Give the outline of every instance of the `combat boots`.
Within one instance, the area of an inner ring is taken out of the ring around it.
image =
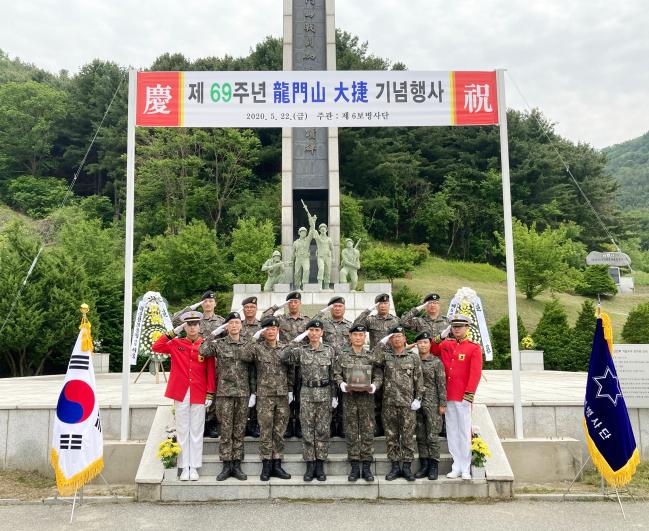
[[[412,472],[411,467],[411,463],[409,462],[403,462],[401,470],[402,474],[402,478],[403,477],[408,481],[415,481],[415,477]]]
[[[324,471],[324,460],[318,459],[316,461],[316,468],[315,472],[316,478],[319,481],[325,481],[326,479],[326,475]]]
[[[313,480],[315,472],[316,461],[307,461],[306,464],[306,470],[303,479],[305,482],[309,482]]]
[[[303,433],[301,427],[301,423],[299,418],[294,419],[294,429],[293,427],[294,436],[300,439],[304,438],[303,437]]]
[[[421,466],[419,470],[415,473],[415,478],[419,479],[427,477],[428,473],[429,473],[430,459],[421,457],[419,458]]]
[[[374,477],[371,471],[371,461],[363,461],[362,464],[362,477],[365,481],[369,482],[373,482],[374,481]]]
[[[386,481],[391,481],[401,477],[401,470],[400,465],[398,461],[396,462],[393,461],[392,464],[391,469],[385,477]]]
[[[438,461],[434,460],[435,459],[430,459],[429,461],[428,478],[430,480],[434,480],[438,479]]]
[[[293,419],[289,418],[286,429],[284,435],[284,439],[286,439],[294,437],[294,424]]]
[[[263,481],[269,481],[271,473],[271,469],[272,465],[271,460],[267,459],[263,459],[262,462],[262,471],[260,475],[260,480]]]
[[[221,472],[217,475],[216,480],[219,481],[223,481],[227,479],[232,475],[231,462],[232,461],[223,461],[223,466]]]
[[[242,471],[241,466],[241,460],[235,460],[231,462],[230,475],[241,481],[247,480],[247,475]]]
[[[270,474],[272,477],[276,477],[280,479],[290,479],[291,475],[286,472],[281,466],[281,459],[274,459],[272,465],[272,469]]]
[[[359,461],[351,461],[351,471],[349,475],[348,476],[348,481],[353,482],[357,481],[359,479],[360,475],[359,465]]]

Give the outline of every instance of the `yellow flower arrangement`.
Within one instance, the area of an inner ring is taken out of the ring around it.
[[[472,457],[471,464],[476,467],[483,467],[485,463],[487,458],[492,456],[486,443],[482,438],[476,435],[472,439],[471,452],[472,450]]]
[[[166,468],[173,468],[176,464],[177,457],[181,451],[180,445],[176,442],[175,437],[170,437],[160,443],[156,455],[161,461],[165,469]]]
[[[521,345],[524,349],[529,350],[533,350],[536,346],[534,341],[532,337],[528,335],[524,337],[523,337],[521,341]]]

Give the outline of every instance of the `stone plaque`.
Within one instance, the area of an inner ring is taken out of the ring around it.
[[[649,345],[643,344],[614,344],[614,355],[613,359],[617,372],[620,385],[626,404],[628,408],[649,408]]]
[[[363,365],[355,366],[350,368],[350,375],[348,383],[348,390],[352,392],[369,392],[372,381],[371,383],[371,376],[372,370],[371,366]]]
[[[621,267],[627,267],[631,265],[631,259],[627,254],[620,252],[602,252],[592,251],[587,255],[586,260],[587,265],[605,265]]]

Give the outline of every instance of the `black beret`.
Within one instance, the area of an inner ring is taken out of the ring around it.
[[[430,340],[431,338],[431,334],[427,331],[423,331],[415,337],[415,341],[426,340]]]
[[[261,322],[261,327],[263,328],[275,326],[273,327],[279,327],[279,320],[275,317],[272,316],[265,319]]]
[[[440,300],[440,296],[436,293],[431,293],[425,296],[423,303],[424,302],[425,303],[431,301],[438,301]]]
[[[253,296],[247,298],[242,301],[242,306],[244,306],[248,304],[252,304],[257,305],[257,297]]]
[[[208,298],[215,299],[216,299],[216,295],[215,294],[212,290],[207,290],[203,295],[201,300],[210,299]]]
[[[298,291],[292,291],[294,292],[290,292],[286,297],[286,301],[292,300],[294,299],[301,300],[301,293]]]
[[[312,319],[307,323],[306,328],[307,329],[314,328],[318,328],[322,329],[323,328],[323,324],[321,320],[319,319]]]
[[[392,334],[401,333],[405,334],[405,330],[403,326],[399,325],[395,326],[389,330],[389,334]]]
[[[349,333],[358,332],[364,332],[364,333],[368,331],[366,326],[362,325],[358,324],[360,325],[354,325],[350,328]]]
[[[385,293],[384,293],[377,295],[375,298],[375,303],[384,302],[389,302],[389,295]]]
[[[329,300],[328,305],[337,304],[335,303],[345,304],[345,299],[341,296],[334,296]]]
[[[241,320],[241,317],[239,313],[235,311],[236,312],[231,312],[225,317],[224,322],[225,323],[226,323],[233,319],[237,319]]]

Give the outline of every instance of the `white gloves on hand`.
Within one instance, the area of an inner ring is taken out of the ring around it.
[[[210,407],[213,401],[210,399],[206,399],[205,402],[205,407],[208,408]]]
[[[333,409],[337,408],[338,404],[338,401],[337,397],[334,397],[333,396],[331,405],[332,409]]]
[[[428,304],[428,302],[426,302],[418,306],[417,307],[416,309],[419,311],[423,310]]]
[[[191,305],[190,306],[191,309],[195,311],[197,308],[201,306],[203,301],[202,300],[198,302]]]
[[[333,306],[333,304],[331,304],[329,305],[322,310],[322,312],[330,312],[332,310]]]
[[[372,311],[377,309],[379,303],[373,303],[372,305],[367,308],[367,311],[373,312]]]
[[[380,340],[380,342],[382,345],[386,345],[393,334],[389,334],[384,337],[384,338]]]
[[[212,336],[217,336],[223,332],[227,327],[228,326],[226,322],[225,324],[223,324],[218,327],[213,331],[211,333]]]
[[[343,393],[347,393],[347,384],[345,382],[341,382],[340,384],[340,388]]]
[[[416,411],[420,409],[421,405],[421,401],[418,399],[414,399],[411,405],[411,410]]]
[[[262,328],[256,332],[253,336],[255,339],[259,339],[263,333],[268,329],[266,328]]]
[[[290,404],[292,403],[294,399],[293,392],[288,392],[288,403]]]
[[[288,300],[281,303],[282,304],[277,305],[277,308],[278,310],[283,308],[288,305],[289,301]]]
[[[185,323],[182,324],[173,329],[173,331],[175,335],[179,335],[185,328]]]
[[[251,408],[255,406],[256,404],[256,394],[252,393],[249,398],[248,407]]]
[[[441,332],[440,336],[442,339],[446,339],[449,335],[451,331],[451,326],[449,325]]]
[[[374,394],[376,391],[376,386],[375,384],[371,384],[369,394]]]
[[[296,342],[300,342],[306,338],[308,334],[308,331],[305,331],[294,338],[292,341]]]

